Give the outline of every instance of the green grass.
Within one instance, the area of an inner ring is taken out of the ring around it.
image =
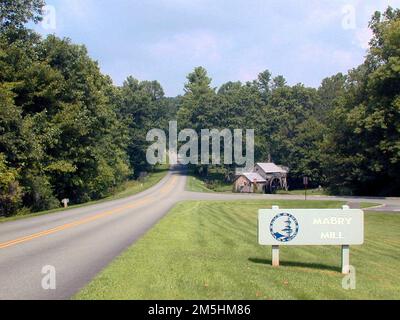
[[[207,177],[202,177],[193,173],[191,173],[187,181],[186,190],[194,192],[203,192],[210,193],[214,192],[223,193],[233,193],[233,182],[229,183],[225,182],[223,174],[216,169],[212,168],[209,173]],[[276,194],[283,195],[304,195],[306,190],[293,190],[287,191],[283,190],[279,190]],[[307,191],[307,195],[312,196],[319,195],[323,196],[329,194],[323,188],[322,190],[316,189],[310,189]]]
[[[169,169],[168,165],[164,165],[157,168],[152,172],[142,181],[134,180],[128,181],[121,187],[120,187],[118,192],[112,196],[108,198],[104,199],[104,201],[119,199],[131,196],[137,194],[146,190],[154,186],[160,182],[166,175]]]
[[[221,183],[219,184],[215,183],[213,187],[214,188],[210,188],[207,183],[194,174],[188,176],[186,184],[186,191],[198,192],[211,193],[217,192],[224,193],[232,193],[232,184]],[[298,190],[286,191],[280,190],[276,193],[279,195],[304,195],[304,190]],[[316,195],[324,196],[328,195],[325,190],[312,189],[307,192],[307,196],[318,196]],[[363,209],[379,206],[379,203],[361,202],[359,206]]]
[[[74,298],[79,299],[400,299],[400,273],[398,272],[400,259],[400,215],[388,213],[366,213],[366,243],[362,246],[352,246],[351,251],[351,263],[356,267],[357,289],[352,291],[342,290],[341,283],[343,277],[340,272],[340,247],[334,246],[308,247],[286,247],[281,250],[281,268],[271,268],[271,249],[257,244],[257,213],[259,208],[267,208],[274,204],[286,207],[340,208],[344,203],[331,201],[255,201],[235,202],[184,202],[179,204],[155,227],[151,231],[119,257]]]
[[[208,183],[197,176],[193,174],[192,174],[190,175],[189,175],[187,180],[186,189],[187,191],[196,192],[200,192],[211,193],[215,192],[224,193],[232,193],[233,186],[234,185],[230,183],[226,183],[219,179],[213,179],[212,181]]]
[[[186,188],[188,191],[197,192],[203,192],[210,193],[214,192],[223,193],[233,193],[233,183],[229,183],[225,182],[222,174],[215,169],[212,169],[207,177],[201,177],[193,173],[188,177]],[[283,190],[279,190],[276,194],[285,195],[304,195],[306,191],[302,190],[293,190],[287,191]],[[313,189],[307,190],[307,195],[311,196],[320,195],[327,195],[326,190]]]
[[[291,190],[287,191],[283,190],[279,190],[278,189],[277,194],[288,195],[305,195],[305,190],[303,189],[299,189],[301,190]],[[322,190],[318,189],[311,189],[307,190],[307,196],[311,196],[322,195],[320,196],[328,195],[328,194],[323,188]]]
[[[380,206],[380,204],[378,203],[362,202],[360,204],[361,209],[367,209]]]
[[[187,191],[196,192],[202,192],[209,193],[214,192],[214,191],[208,188],[205,182],[199,179],[195,176],[193,175],[189,175],[187,179],[186,185],[186,189]]]
[[[163,165],[158,167],[146,177],[143,181],[133,180],[128,181],[123,184],[116,189],[111,196],[105,198],[97,201],[92,201],[82,204],[69,206],[68,209],[61,208],[35,213],[25,213],[10,217],[0,217],[0,223],[8,222],[26,218],[44,215],[63,211],[87,206],[104,202],[109,201],[115,200],[127,197],[137,194],[150,188],[160,182],[166,175],[169,169],[169,165]]]

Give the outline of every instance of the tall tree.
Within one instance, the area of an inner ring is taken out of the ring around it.
[[[164,92],[160,84],[156,81],[140,81],[132,77],[128,77],[120,90],[121,99],[121,103],[118,109],[119,114],[121,118],[129,128],[129,133],[128,154],[131,166],[135,171],[136,176],[143,171],[150,169],[146,159],[146,150],[149,144],[146,141],[146,136],[148,131],[154,128],[161,128],[163,129],[167,127],[166,115],[167,111],[165,107]]]
[[[198,132],[202,129],[210,127],[210,119],[212,119],[214,114],[213,110],[214,110],[213,106],[215,95],[215,90],[211,86],[211,78],[208,77],[207,72],[203,67],[197,67],[194,71],[187,76],[187,82],[184,87],[185,93],[182,99],[180,108],[178,115],[179,125],[183,128],[192,128]]]
[[[331,77],[323,79],[323,80],[318,90],[318,92],[321,102],[318,114],[318,118],[322,121],[326,121],[329,114],[335,107],[343,103],[345,97],[346,91],[346,83],[347,77],[341,73],[339,73]]]
[[[361,194],[399,194],[400,179],[398,175],[400,168],[400,36],[400,11],[389,8],[382,14],[378,12],[373,16],[370,24],[373,34],[370,51],[363,65],[349,73],[346,89],[345,99],[340,105],[336,107],[331,118],[330,133],[326,138],[324,154],[326,154],[325,163],[326,170],[330,184],[338,191]]]

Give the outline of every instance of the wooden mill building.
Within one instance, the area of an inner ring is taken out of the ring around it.
[[[282,166],[279,166],[273,163],[257,163],[252,171],[248,173],[243,173],[237,176],[234,182],[234,191],[242,193],[275,193],[279,189],[288,190],[288,184],[287,180],[289,169]]]

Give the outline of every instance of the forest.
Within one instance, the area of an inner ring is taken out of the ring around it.
[[[89,56],[86,47],[52,35],[43,37],[27,27],[27,23],[41,21],[44,0],[0,0],[0,216],[16,216],[21,210],[36,212],[60,207],[60,199],[67,198],[77,204],[106,197],[124,182],[152,169],[146,162],[147,132],[154,128],[167,129],[169,120],[177,120],[180,128],[190,128],[200,132],[202,128],[255,129],[256,137],[255,143],[256,161],[264,161],[268,159],[290,168],[291,185],[299,184],[303,176],[309,176],[313,185],[323,185],[333,194],[388,196],[400,196],[400,9],[389,8],[384,12],[376,12],[369,23],[373,36],[364,63],[345,74],[341,73],[325,78],[318,88],[307,87],[302,84],[288,85],[284,77],[260,70],[258,78],[246,83],[232,80],[215,89],[205,67],[196,67],[187,77],[182,97],[166,97],[159,81],[141,81],[130,75],[121,86],[114,85],[110,77],[101,73],[98,63]],[[227,166],[223,168],[228,180],[235,168]],[[209,168],[197,167],[197,171],[206,175]]]

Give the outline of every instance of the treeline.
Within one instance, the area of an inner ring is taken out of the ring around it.
[[[244,84],[239,82],[229,82],[223,85],[217,90],[211,87],[211,81],[205,69],[200,67],[189,75],[178,116],[180,125],[198,130],[202,128],[255,129],[256,135],[255,148],[257,161],[272,161],[290,168],[290,183],[292,187],[301,186],[304,175],[310,177],[314,186],[321,185],[327,187],[335,194],[380,195],[400,195],[400,11],[389,8],[382,14],[377,12],[369,23],[374,35],[365,62],[345,75],[338,74],[324,80],[318,89],[308,88],[301,84],[289,86],[283,76],[273,77],[269,71],[262,72],[256,80]],[[226,180],[231,179],[234,168],[230,166],[224,166]],[[200,166],[196,169],[202,174],[206,175],[209,167]]]
[[[310,176],[313,184],[329,187],[333,193],[377,195],[400,195],[400,11],[389,8],[384,14],[376,13],[369,24],[374,34],[365,62],[347,74],[338,74],[324,80],[318,89],[308,88],[301,84],[289,86],[283,76],[273,77],[269,71],[262,72],[256,80],[247,83],[229,82],[216,89],[211,86],[211,81],[204,68],[198,67],[188,77],[183,97],[166,98],[158,81],[142,81],[129,77],[121,87],[114,86],[110,78],[101,73],[97,63],[90,58],[84,46],[74,45],[70,40],[49,36],[44,39],[25,27],[27,21],[40,21],[43,0],[0,0],[0,215],[13,215],[21,211],[38,211],[59,207],[61,199],[68,198],[75,204],[107,196],[124,181],[150,169],[145,157],[147,148],[146,135],[149,130],[155,128],[167,129],[169,121],[177,117],[180,128],[205,129],[256,129],[256,161],[271,161],[290,167],[291,187],[301,184],[303,175]],[[227,179],[232,178],[233,166],[223,167]],[[206,175],[208,167],[198,167],[199,171]]]
[[[145,160],[146,148],[145,139],[147,131],[154,127],[166,127],[170,112],[176,108],[174,100],[166,99],[161,85],[157,82],[139,81],[129,76],[122,87],[115,87],[108,76],[101,74],[97,63],[90,58],[84,46],[74,45],[70,40],[49,36],[44,39],[24,26],[28,20],[40,21],[43,1],[14,1],[1,0],[0,51],[0,215],[13,215],[22,210],[35,212],[59,207],[61,199],[68,198],[74,203],[81,203],[107,196],[124,181],[150,169]]]

